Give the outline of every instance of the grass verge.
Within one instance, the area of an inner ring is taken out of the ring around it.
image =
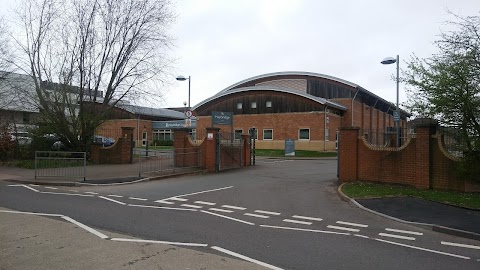
[[[449,204],[451,205],[463,207],[480,210],[480,193],[467,193],[443,191],[431,190],[418,190],[412,187],[397,185],[374,183],[354,182],[343,185],[342,190],[345,194],[351,198],[357,199],[366,198],[398,197],[403,196],[410,196],[420,198],[431,201]]]
[[[299,150],[295,150],[295,157],[334,157],[338,156],[336,152],[325,152],[313,151]],[[256,156],[277,157],[285,157],[285,152],[284,150],[262,149],[257,149],[255,150],[255,154]]]

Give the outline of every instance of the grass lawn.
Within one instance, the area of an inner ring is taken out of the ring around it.
[[[416,197],[431,201],[443,203],[480,210],[480,193],[468,193],[454,192],[430,190],[418,190],[412,187],[397,185],[374,183],[354,182],[343,185],[342,190],[346,195],[354,199],[363,198],[374,198],[408,196]]]
[[[325,152],[313,151],[295,150],[295,157],[336,157],[338,153],[334,152]],[[285,153],[284,150],[277,150],[261,149],[257,149],[255,150],[255,154],[256,156],[277,157],[285,157]]]

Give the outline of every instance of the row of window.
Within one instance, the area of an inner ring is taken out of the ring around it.
[[[298,130],[298,139],[301,140],[310,140],[310,129],[308,128],[302,128]],[[263,129],[263,135],[262,140],[272,140],[274,139],[273,130],[274,129]],[[236,139],[240,139],[242,134],[243,134],[243,130],[235,130],[235,137]],[[329,129],[325,129],[325,141],[329,141],[330,138],[329,133]],[[257,141],[258,139],[258,132],[255,128],[254,137]]]
[[[252,109],[256,109],[257,107],[257,103],[258,102],[255,101],[251,102],[251,107]],[[267,108],[271,108],[272,106],[272,101],[266,101],[265,105]],[[243,103],[239,102],[238,104],[237,102],[237,109],[242,109],[243,107]]]

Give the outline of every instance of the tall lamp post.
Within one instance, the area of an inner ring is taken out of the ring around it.
[[[392,57],[387,57],[380,62],[383,64],[391,64],[396,63],[396,69],[397,67],[396,74],[396,109],[394,112],[394,122],[396,130],[396,145],[397,149],[399,147],[400,133],[400,129],[399,124],[400,118],[399,97],[399,54],[398,56],[397,54],[396,59]]]
[[[182,81],[188,80],[189,84],[188,87],[188,110],[192,109],[191,108],[190,103],[190,92],[191,78],[189,75],[188,78],[184,76],[181,75],[177,77],[176,80],[181,81]]]

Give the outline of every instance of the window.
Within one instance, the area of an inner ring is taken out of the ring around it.
[[[191,139],[193,140],[197,140],[196,133],[196,129],[191,129],[193,130],[190,130],[189,134]]]
[[[272,106],[272,102],[270,101],[266,101],[266,106],[267,108],[271,108]]]
[[[263,140],[273,140],[273,129],[264,129],[263,132]]]
[[[173,134],[172,130],[168,129],[164,129],[160,130],[153,130],[153,139],[156,140],[173,140]]]
[[[254,139],[257,140],[258,140],[258,130],[254,128],[251,128],[250,131],[251,133],[249,134],[252,134]]]
[[[329,141],[329,129],[327,129],[329,128],[325,129],[325,141]]]
[[[257,105],[255,101],[251,103],[251,107],[252,109],[256,109],[257,107]]]
[[[236,130],[234,131],[235,133],[235,139],[241,139],[241,135],[243,134],[243,130]]]
[[[237,104],[237,109],[242,109],[242,107],[243,107],[241,102],[240,102],[238,103]]]
[[[306,128],[308,129],[299,129],[299,140],[309,140],[310,138],[310,129]]]

